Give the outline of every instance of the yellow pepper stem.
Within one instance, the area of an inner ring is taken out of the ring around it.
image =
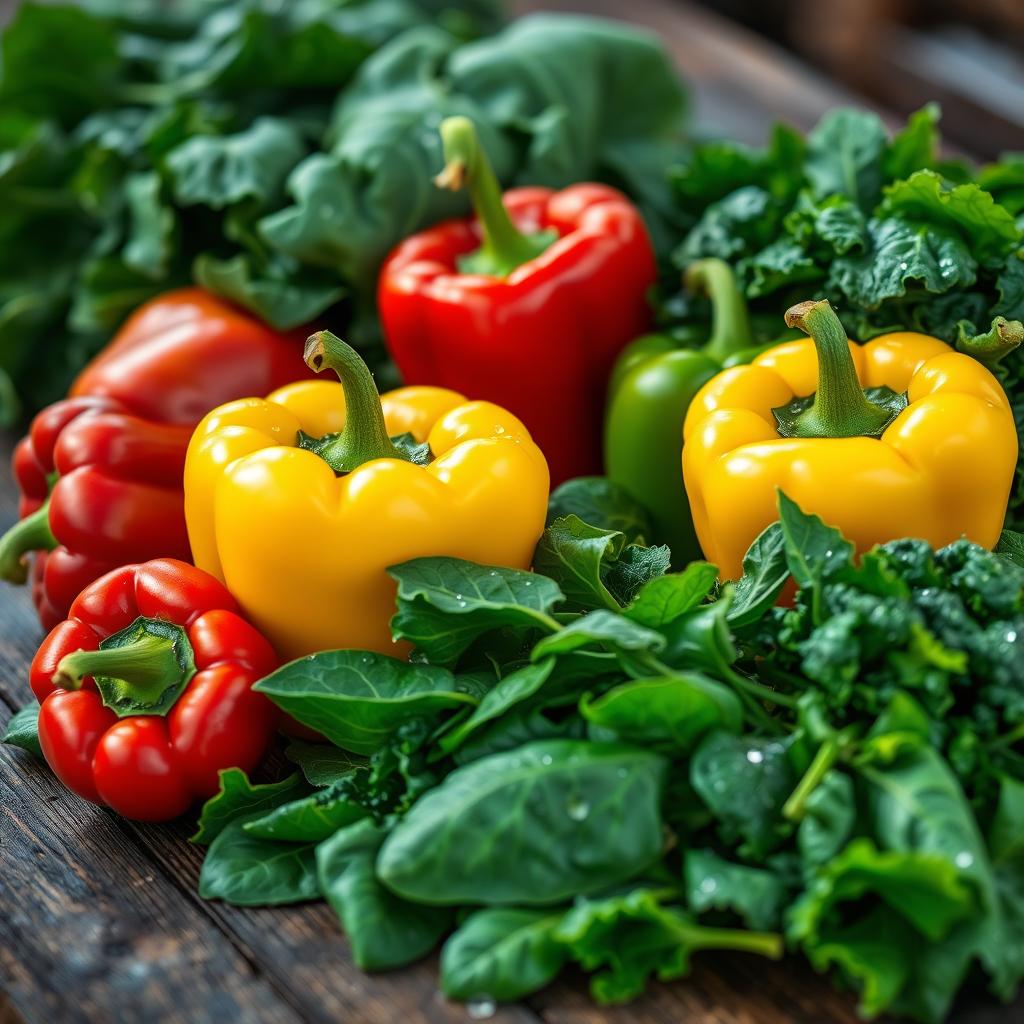
[[[317,374],[327,368],[333,369],[339,377],[344,392],[346,408],[345,426],[341,432],[321,439],[314,449],[337,473],[346,473],[373,459],[386,458],[410,461],[409,455],[394,444],[388,435],[378,391],[369,368],[353,348],[326,329],[310,336],[305,344],[304,361]]]
[[[893,416],[894,410],[869,400],[858,379],[845,330],[828,300],[800,302],[785,313],[786,326],[799,328],[813,339],[818,359],[818,387],[813,402],[787,424],[787,436],[810,438],[835,438],[878,435]]]

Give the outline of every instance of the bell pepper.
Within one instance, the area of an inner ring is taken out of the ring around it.
[[[91,581],[123,564],[164,555],[188,560],[190,556],[183,514],[182,477],[185,453],[193,426],[211,408],[247,393],[267,391],[297,378],[299,335],[281,335],[221,300],[196,288],[169,293],[141,307],[125,324],[114,340],[76,379],[69,398],[42,410],[15,451],[12,467],[21,492],[20,521],[0,541],[0,576],[13,583],[26,581],[25,554],[39,552],[33,572],[33,596],[44,627],[50,628],[65,617],[75,596]]]
[[[219,790],[219,771],[234,766],[249,772],[259,764],[273,737],[278,715],[273,705],[251,685],[277,667],[278,659],[267,640],[240,616],[236,602],[218,581],[187,563],[160,558],[143,564],[124,566],[91,583],[74,601],[69,618],[55,627],[41,645],[30,667],[30,684],[40,704],[38,730],[41,751],[61,782],[81,797],[137,820],[170,820]]]
[[[544,188],[518,188],[502,194],[470,120],[455,116],[440,125],[447,166],[437,182],[444,187],[468,189],[477,218],[447,222],[405,240],[388,258],[379,277],[378,304],[387,345],[406,383],[442,386],[494,402],[521,419],[547,458],[554,483],[601,471],[600,435],[608,377],[620,349],[650,325],[647,292],[656,280],[655,256],[643,221],[635,207],[618,191],[600,184],[579,184],[557,192]]]
[[[655,532],[649,542],[669,544],[674,567],[679,568],[701,556],[681,475],[682,427],[688,406],[699,390],[735,353],[752,351],[754,344],[746,305],[730,266],[720,259],[704,259],[689,266],[683,279],[687,290],[708,295],[712,310],[711,336],[702,347],[680,347],[677,339],[665,334],[649,334],[636,339],[621,354],[612,373],[604,437],[605,471],[610,479],[621,485],[649,511]]]
[[[880,336],[861,346],[848,341],[840,321],[826,300],[797,304],[786,313],[786,321],[811,337],[776,346],[747,365],[726,370],[709,381],[692,401],[684,426],[683,473],[697,534],[706,557],[718,566],[723,579],[738,579],[747,547],[776,517],[777,490],[842,532],[861,551],[899,537],[922,538],[938,548],[964,535],[982,546],[993,548],[1001,531],[1017,455],[1016,432],[1008,401],[995,377],[979,362],[926,335],[903,331]]]
[[[225,582],[248,616],[284,656],[291,658],[325,649],[356,648],[399,654],[407,649],[392,643],[389,626],[397,587],[386,573],[387,567],[419,556],[446,555],[494,565],[528,568],[545,521],[549,482],[545,459],[518,418],[488,402],[470,402],[454,391],[428,387],[407,387],[379,396],[368,369],[354,350],[329,332],[318,332],[307,342],[306,359],[313,370],[334,369],[342,382],[300,382],[261,399],[239,400],[216,409],[199,424],[189,448],[185,473],[186,515],[195,563]]]

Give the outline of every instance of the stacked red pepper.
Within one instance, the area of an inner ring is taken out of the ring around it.
[[[23,583],[27,574],[23,556],[37,550],[33,576],[33,595],[43,626],[50,628],[65,617],[76,595],[93,580],[122,564],[163,556],[190,560],[183,510],[182,471],[191,429],[211,409],[231,399],[268,392],[305,374],[300,345],[307,331],[280,334],[220,299],[198,289],[184,289],[163,295],[140,308],[126,323],[114,340],[76,379],[69,398],[41,411],[14,453],[14,473],[21,492],[21,520],[0,541],[0,578]]]

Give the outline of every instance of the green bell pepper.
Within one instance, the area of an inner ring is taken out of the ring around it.
[[[764,346],[756,346],[746,306],[730,265],[719,259],[703,259],[689,266],[683,281],[689,290],[706,293],[712,304],[711,338],[700,348],[680,348],[680,340],[665,334],[650,334],[637,339],[623,351],[612,373],[605,429],[605,466],[608,477],[623,487],[650,511],[657,534],[648,541],[669,544],[674,568],[679,568],[700,555],[681,472],[682,428],[688,406],[702,386],[726,366],[751,360]]]

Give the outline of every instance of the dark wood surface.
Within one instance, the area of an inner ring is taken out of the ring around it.
[[[446,1001],[436,989],[436,960],[390,974],[369,976],[356,969],[332,913],[323,904],[267,910],[246,910],[200,901],[195,892],[201,852],[187,842],[191,822],[162,827],[131,824],[68,795],[45,769],[19,750],[0,746],[0,1023],[179,1021],[189,1024],[321,1021],[358,1024],[472,1021],[467,1008]],[[521,10],[543,7],[588,11],[637,20],[659,31],[694,88],[698,127],[759,143],[776,117],[806,129],[830,106],[857,100],[790,59],[712,16],[668,0],[596,0],[548,4],[523,0]],[[600,1009],[590,1002],[583,977],[570,975],[519,1006],[501,1007],[490,1020],[509,1024],[855,1024],[853,1000],[835,992],[795,957],[775,965],[753,958],[698,956],[691,977],[671,985],[653,985],[645,997],[626,1008]],[[12,713],[30,699],[25,670],[41,635],[25,591],[0,585],[0,731]],[[1024,1019],[1024,1003],[1007,1009],[984,1001],[957,1009],[958,1024],[994,1024]],[[12,438],[0,442],[0,529],[15,520],[15,493],[7,467]]]

